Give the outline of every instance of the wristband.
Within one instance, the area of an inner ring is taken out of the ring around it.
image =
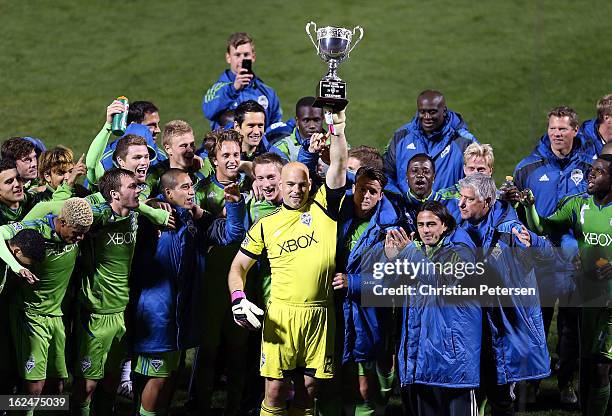
[[[236,290],[231,293],[231,299],[232,303],[237,299],[247,298],[243,290]]]

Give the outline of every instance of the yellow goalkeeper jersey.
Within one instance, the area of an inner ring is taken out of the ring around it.
[[[331,190],[324,184],[304,206],[299,209],[292,209],[284,205],[258,220],[250,229],[241,245],[241,251],[246,255],[255,259],[263,254],[268,257],[271,268],[271,299],[293,304],[326,304],[331,301],[331,282],[335,269],[336,244],[338,211],[344,192],[344,188]]]

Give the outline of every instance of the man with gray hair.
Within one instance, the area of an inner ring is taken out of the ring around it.
[[[497,287],[492,295],[489,291],[482,302],[484,320],[481,356],[481,394],[486,395],[492,408],[492,415],[513,415],[514,382],[547,377],[550,373],[549,362],[533,264],[528,247],[532,247],[537,260],[552,256],[552,249],[547,240],[529,231],[519,222],[515,211],[506,201],[496,201],[496,188],[493,178],[482,173],[475,173],[459,180],[460,194],[459,206],[461,217],[460,227],[469,234],[476,246],[481,247],[480,260],[486,269],[482,283],[490,288]],[[534,295],[507,295],[501,290],[514,292],[526,290]],[[519,255],[522,261],[516,260]]]

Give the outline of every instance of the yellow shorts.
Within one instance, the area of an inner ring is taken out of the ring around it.
[[[260,370],[261,376],[277,379],[282,379],[297,371],[316,378],[324,379],[333,378],[333,357],[335,322],[334,309],[329,306],[297,305],[284,303],[277,301],[270,301],[267,310],[263,325]]]

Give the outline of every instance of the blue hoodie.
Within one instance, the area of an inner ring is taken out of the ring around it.
[[[460,114],[447,110],[447,117],[440,130],[428,136],[422,129],[417,115],[408,123],[396,131],[393,138],[388,145],[383,156],[385,169],[389,179],[389,183],[386,189],[397,193],[404,194],[409,190],[405,179],[408,162],[415,154],[422,153],[428,154],[434,160],[436,175],[433,186],[434,191],[449,187],[455,184],[464,176],[463,169],[463,152],[469,145],[477,140],[468,130],[467,125],[462,119]]]
[[[480,385],[480,368],[482,325],[482,313],[478,300],[468,298],[458,301],[452,297],[425,295],[418,290],[422,283],[437,288],[444,286],[473,286],[475,282],[467,282],[451,277],[434,275],[420,282],[415,295],[405,299],[398,357],[398,364],[401,386],[415,383],[452,388],[474,388]],[[440,242],[428,257],[430,261],[443,264],[451,262],[475,263],[475,246],[468,235],[462,229],[458,228]],[[423,251],[422,243],[416,242],[406,249]]]
[[[264,107],[265,111],[265,127],[267,128],[273,124],[282,121],[282,112],[279,100],[274,90],[265,84],[259,77],[255,76],[250,83],[244,88],[238,91],[234,88],[233,84],[236,76],[231,70],[227,69],[222,73],[217,81],[206,93],[203,98],[202,109],[205,117],[209,120],[211,129],[214,130],[224,126],[219,125],[219,117],[225,110],[235,110],[240,103],[250,100],[254,100]]]
[[[183,208],[175,207],[177,215],[176,230],[162,230],[159,235],[156,228],[150,226],[140,227],[139,231],[144,233],[139,239],[137,250],[134,257],[130,284],[132,292],[130,298],[135,302],[132,307],[133,351],[137,353],[153,353],[185,349],[197,346],[201,341],[201,294],[206,250],[213,245],[225,245],[241,241],[245,234],[243,222],[244,212],[244,199],[239,202],[226,204],[227,219],[212,219],[209,215],[195,222],[189,211]]]
[[[587,175],[596,152],[594,145],[580,133],[574,139],[574,147],[567,157],[560,159],[552,152],[550,139],[548,135],[544,135],[531,153],[516,166],[514,173],[514,181],[519,189],[530,188],[535,196],[535,205],[538,213],[544,217],[551,215],[556,209],[560,201],[569,196],[585,192],[587,188]],[[578,254],[577,242],[572,234],[560,232],[550,235],[551,242],[564,249],[556,251],[556,259],[548,264],[543,264],[536,272],[542,294],[547,303],[554,303],[556,298],[570,293],[575,290],[573,258]]]
[[[587,190],[587,173],[597,153],[592,143],[579,133],[574,139],[574,146],[569,155],[563,159],[559,158],[552,152],[550,139],[547,134],[542,137],[530,155],[523,159],[516,167],[514,173],[514,181],[519,189],[530,188],[536,197],[536,208],[539,214],[544,217],[551,215],[554,211],[559,201],[567,196],[578,194]]]
[[[367,227],[349,253],[345,253],[344,244],[355,220],[353,196],[346,196],[341,207],[338,224],[338,246],[337,253],[348,254],[337,256],[336,270],[347,274],[348,282],[348,290],[343,302],[344,319],[345,324],[343,363],[350,361],[360,362],[376,360],[384,354],[385,335],[391,330],[388,323],[392,319],[389,308],[361,307],[361,268],[364,256],[371,255],[373,245],[384,241],[386,233],[389,228],[396,228],[400,220],[399,213],[391,203],[384,196],[379,202],[374,213],[370,219]]]
[[[146,140],[150,156],[150,165],[151,167],[162,161],[167,159],[167,157],[163,151],[158,147],[148,127],[141,124],[131,123],[126,129],[123,136],[130,134],[141,136]],[[117,145],[118,139],[107,144],[101,162],[105,170],[108,170],[116,166],[113,157],[113,155]]]
[[[585,121],[580,128],[579,133],[592,143],[595,148],[596,153],[598,156],[601,152],[605,143],[603,139],[600,135],[598,130],[599,126],[598,118],[596,118],[589,120]]]
[[[548,350],[545,337],[534,267],[536,261],[550,261],[554,255],[551,244],[544,238],[530,232],[532,246],[528,250],[512,233],[512,229],[521,225],[513,208],[505,202],[497,201],[486,216],[480,223],[475,225],[466,220],[462,221],[459,226],[468,232],[476,246],[482,248],[487,275],[500,282],[500,287],[536,289],[536,296],[526,296],[512,295],[502,301],[500,297],[493,296],[482,305],[484,324],[490,337],[483,337],[482,347],[491,350],[496,365],[498,386],[523,380],[543,378],[550,374]]]
[[[440,191],[432,191],[429,196],[421,200],[409,190],[404,196],[390,191],[384,192],[387,197],[400,211],[408,233],[417,232],[417,227],[416,223],[418,212],[425,201],[437,201],[443,204],[456,221],[460,221],[460,213],[458,203],[458,199],[455,194],[448,191],[448,188]]]

